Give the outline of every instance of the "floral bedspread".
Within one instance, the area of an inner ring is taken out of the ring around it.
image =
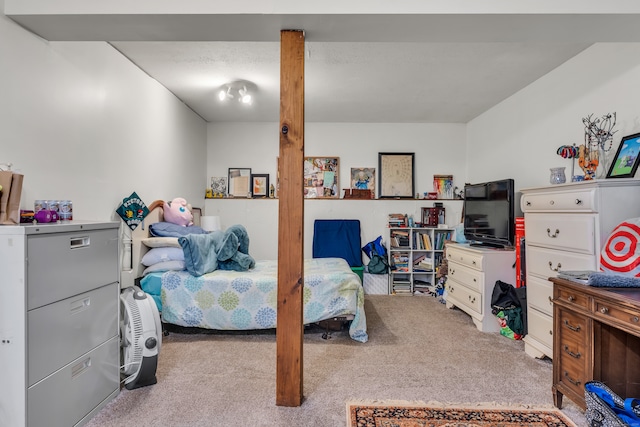
[[[270,329],[276,327],[277,303],[277,260],[258,260],[254,269],[246,272],[217,270],[199,277],[192,276],[187,271],[171,271],[163,273],[161,281],[162,321],[177,325],[222,330],[237,330]],[[366,342],[368,338],[364,308],[364,291],[357,274],[353,272],[346,261],[340,258],[317,258],[304,260],[304,282],[303,301],[304,305],[303,320],[305,325],[339,316],[351,314],[355,316],[349,327],[350,338],[360,342]]]

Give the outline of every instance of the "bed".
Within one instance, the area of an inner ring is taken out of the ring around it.
[[[216,270],[200,276],[194,276],[180,267],[179,263],[165,258],[165,262],[173,262],[173,269],[166,271],[153,271],[153,267],[143,265],[141,261],[147,258],[151,249],[148,245],[159,247],[158,239],[150,236],[149,229],[152,223],[162,222],[162,202],[154,202],[149,207],[151,212],[139,226],[123,239],[125,247],[121,280],[123,288],[137,283],[156,300],[163,322],[173,325],[224,331],[239,330],[245,331],[271,329],[276,328],[277,288],[277,260],[256,260],[255,267],[247,271]],[[312,258],[304,260],[303,324],[307,325],[334,319],[349,320],[349,336],[357,342],[366,342],[368,338],[364,308],[364,291],[358,276],[343,258]],[[198,215],[194,215],[194,223],[199,224]]]

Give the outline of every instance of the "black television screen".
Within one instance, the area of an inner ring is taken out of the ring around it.
[[[498,247],[514,246],[515,225],[514,210],[514,179],[506,179],[476,184],[466,184],[464,190],[464,208],[463,222],[465,238],[470,241],[472,245],[480,245]]]

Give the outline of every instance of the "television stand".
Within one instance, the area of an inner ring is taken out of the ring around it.
[[[481,247],[471,247],[467,244],[446,243],[446,258],[448,262],[448,275],[445,287],[447,292],[446,301],[446,308],[456,307],[469,315],[479,331],[486,332],[500,332],[500,325],[497,318],[493,315],[491,307],[491,298],[496,280],[515,285],[515,250],[497,250],[485,246]]]

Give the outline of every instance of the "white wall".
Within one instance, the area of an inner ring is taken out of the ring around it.
[[[206,173],[206,123],[163,87],[149,77],[105,42],[48,42],[28,32],[0,13],[0,157],[0,163],[10,162],[25,175],[21,208],[33,209],[34,199],[69,199],[73,201],[74,219],[119,220],[115,212],[123,198],[135,191],[147,204],[156,199],[169,200],[180,195],[190,201],[201,199],[204,191],[203,178]]]
[[[557,155],[556,151],[561,145],[582,144],[584,140],[584,127],[581,119],[593,113],[596,118],[608,113],[617,112],[617,124],[613,147],[609,157],[613,157],[621,138],[640,131],[640,110],[637,103],[640,98],[640,43],[624,43],[602,44],[594,45],[522,90],[467,124],[468,146],[466,161],[469,179],[474,182],[510,177],[515,178],[516,189],[545,185],[549,185],[549,168],[566,166],[566,176],[570,179],[572,162]],[[584,175],[575,161],[575,171],[576,175]]]
[[[407,124],[305,123],[305,156],[339,157],[340,189],[349,188],[349,176],[351,167],[372,167],[378,169],[378,152],[415,152],[415,191],[421,193],[433,190],[433,174],[453,174],[455,186],[463,187],[465,180],[465,165],[463,161],[465,148],[466,126],[459,124]],[[207,176],[226,176],[230,167],[249,167],[255,173],[269,173],[271,182],[275,182],[279,147],[279,123],[217,123],[208,125]],[[386,236],[386,222],[388,213],[405,213],[419,219],[422,207],[432,207],[434,202],[423,200],[378,200],[374,201],[309,199],[305,201],[304,257],[312,257],[313,222],[316,218],[331,219],[359,219],[361,223],[363,244],[381,235]],[[242,223],[248,230],[251,240],[251,254],[257,258],[277,258],[278,200],[227,200],[213,199],[205,201],[205,215],[220,215],[223,227]],[[446,202],[447,224],[456,225],[461,214],[462,202]]]

